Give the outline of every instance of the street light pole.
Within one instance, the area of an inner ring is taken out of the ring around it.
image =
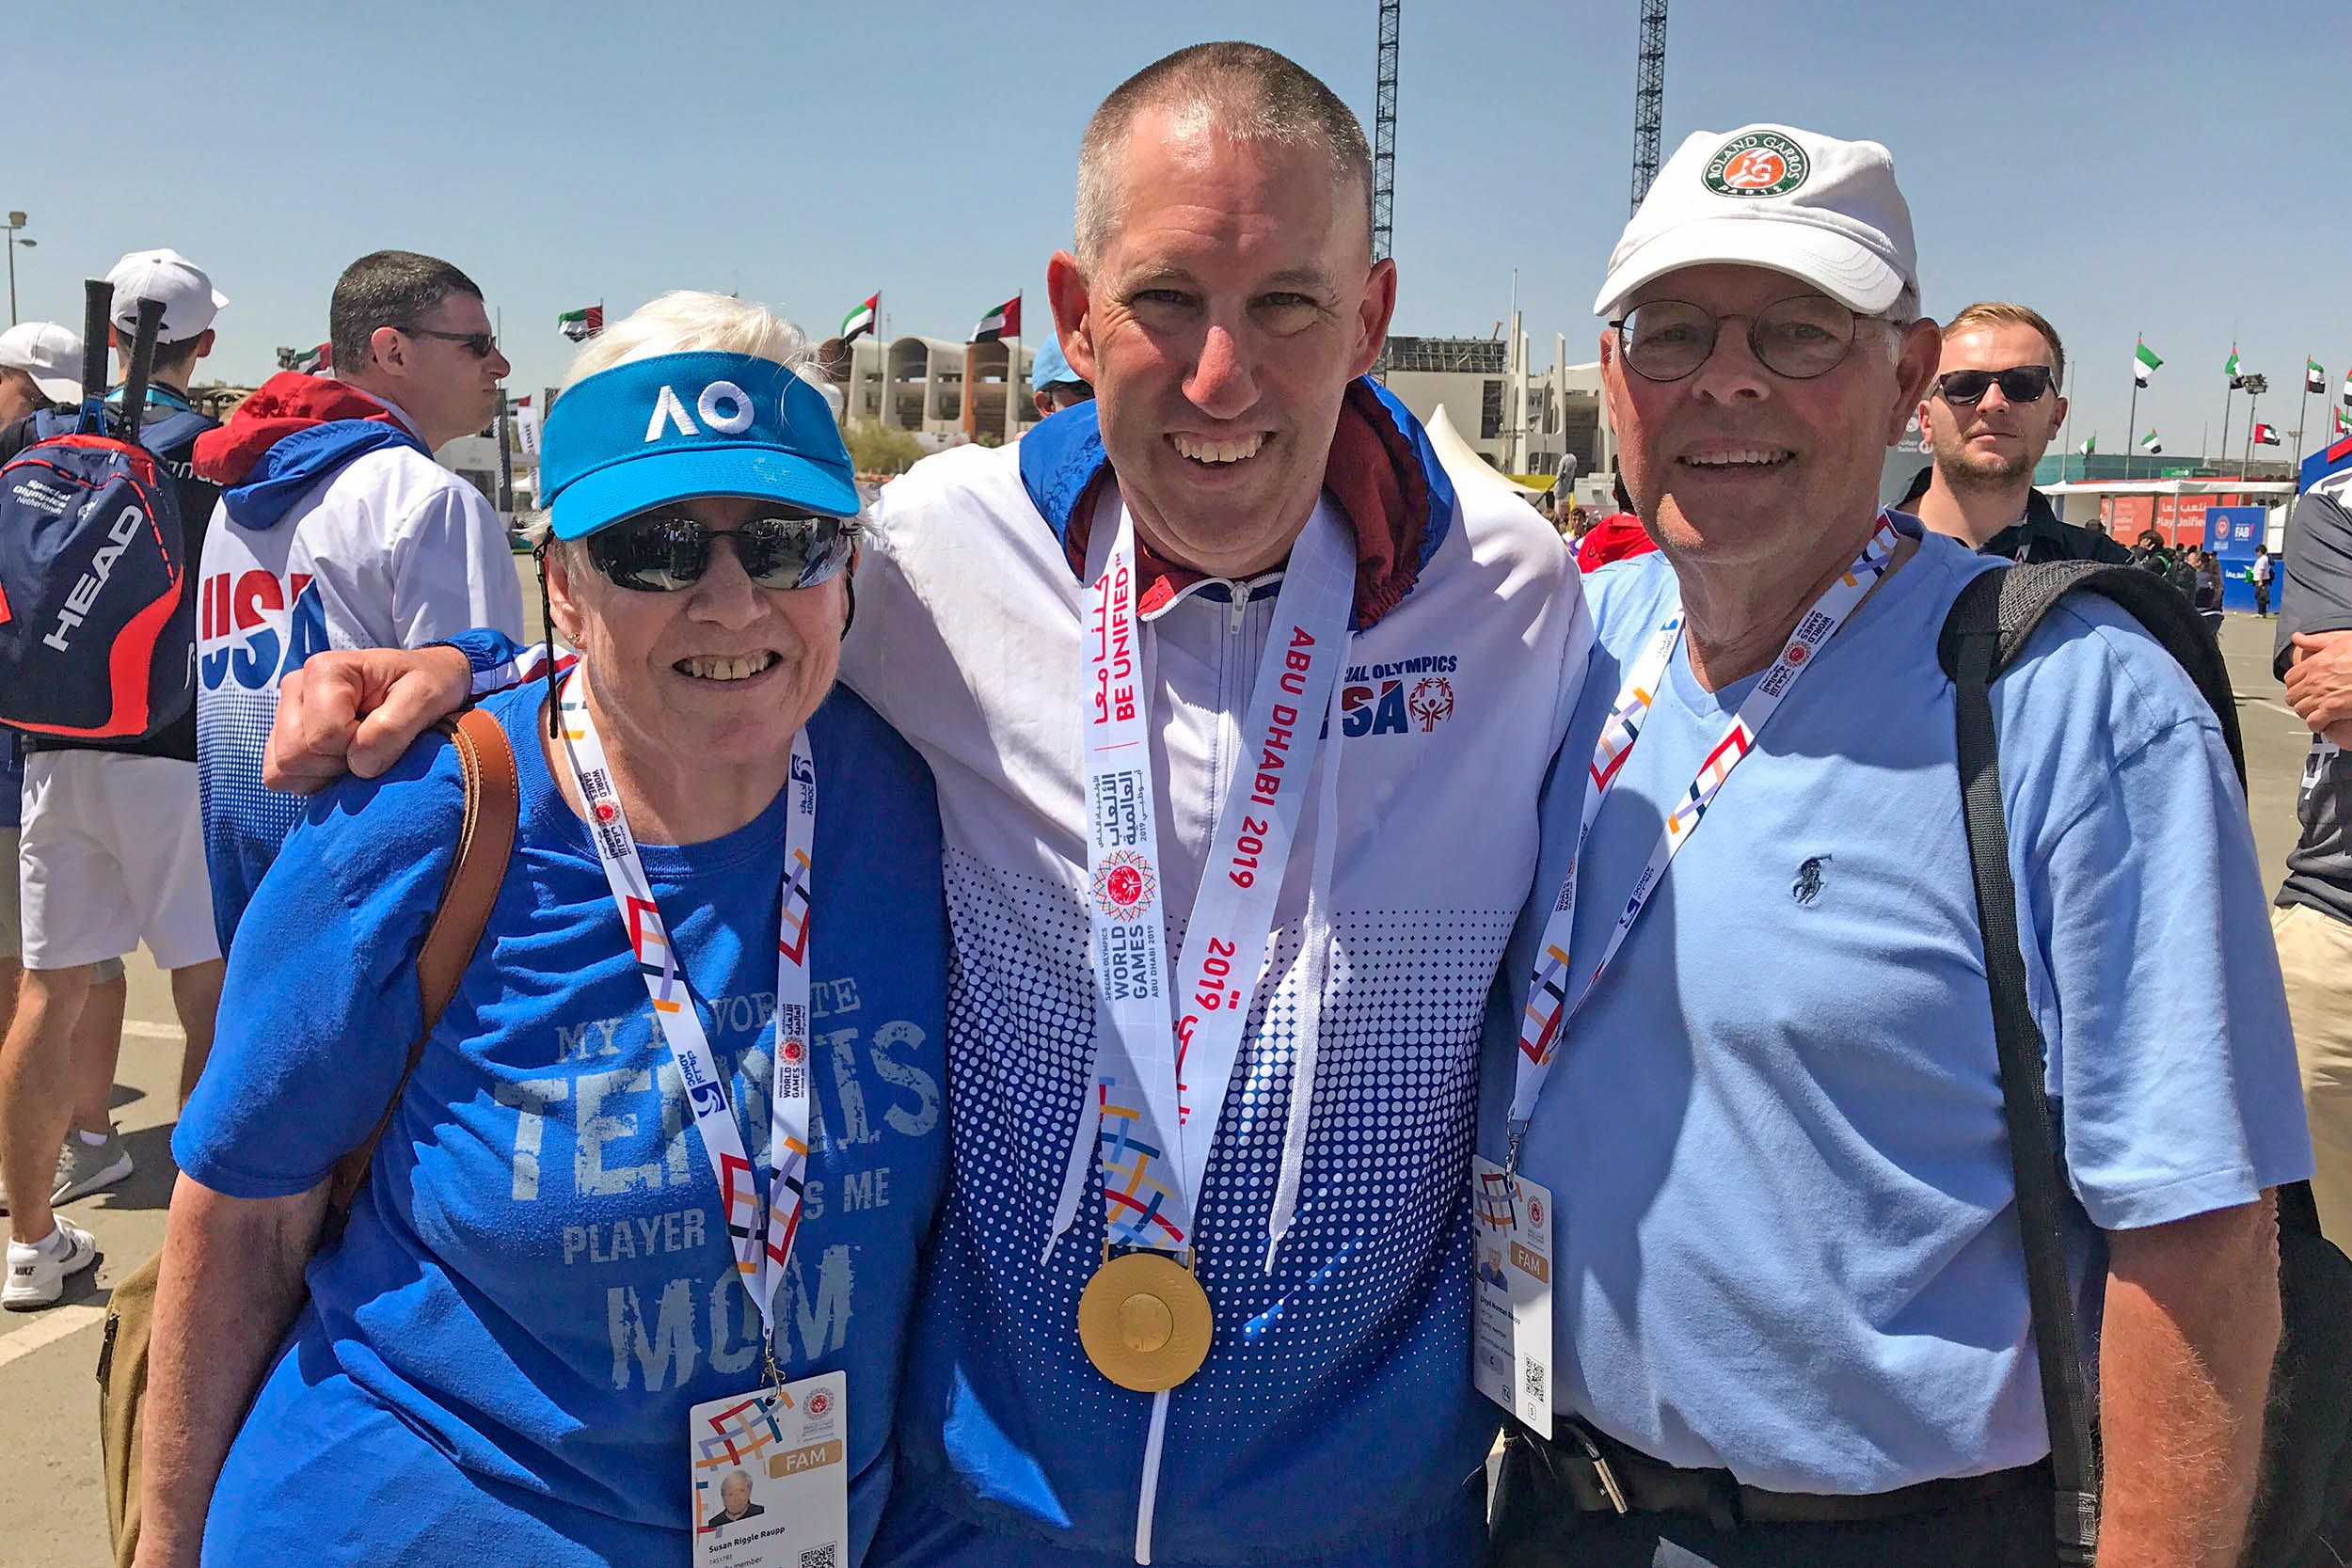
[[[20,239],[18,233],[26,224],[26,214],[20,211],[11,211],[7,215],[5,239],[7,243],[10,320],[11,327],[18,324],[17,300],[13,261],[15,248],[19,245],[32,246],[37,243],[28,239]]]

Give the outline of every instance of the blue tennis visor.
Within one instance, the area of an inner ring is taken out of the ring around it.
[[[631,361],[590,376],[562,393],[546,418],[540,478],[556,537],[576,540],[630,515],[673,502],[712,496],[744,496],[772,500],[823,515],[850,517],[861,509],[851,463],[827,399],[815,387],[773,360],[727,353],[693,351]]]

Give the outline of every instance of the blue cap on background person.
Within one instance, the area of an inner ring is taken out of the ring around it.
[[[563,392],[546,417],[540,478],[554,536],[574,541],[630,515],[672,502],[711,496],[742,496],[769,499],[823,515],[852,517],[861,510],[852,466],[830,405],[818,388],[774,359],[721,352],[688,352],[631,360],[583,378]]]
[[[1084,388],[1087,384],[1070,366],[1061,349],[1057,334],[1046,336],[1037,348],[1030,380],[1033,390],[1041,392],[1054,386],[1062,385]]]

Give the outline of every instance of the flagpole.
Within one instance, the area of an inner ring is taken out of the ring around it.
[[[2298,424],[2296,432],[2296,449],[2295,462],[2295,472],[2298,474],[2303,447],[2304,429],[2308,424],[2308,404],[2311,393],[2310,373],[2312,358],[2307,354],[2303,394],[2298,405]]]
[[[2137,358],[2137,349],[2144,344],[2144,335],[2136,335],[2134,382],[2127,419],[2126,477],[2129,477],[2129,467],[2131,460],[2130,444],[2136,444],[2137,440],[2136,416],[2137,394],[2141,383],[2141,366]]]
[[[2060,482],[2066,482],[2068,462],[2073,456],[2077,455],[2071,440],[2071,433],[2073,406],[2070,401],[2061,438],[2062,450]],[[2065,397],[2065,386],[2060,387],[2060,396]],[[2071,386],[2071,372],[2074,367],[2069,367],[2069,383]],[[2088,480],[2087,462],[2084,478]]]
[[[2226,459],[2230,417],[2231,401],[2237,388],[2236,379],[2233,377],[2225,393],[2225,417],[2223,434],[2220,449],[2222,457]]]

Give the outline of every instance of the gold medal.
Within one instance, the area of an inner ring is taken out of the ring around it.
[[[1192,1271],[1168,1254],[1144,1249],[1107,1259],[1088,1283],[1077,1307],[1080,1339],[1092,1365],[1108,1380],[1130,1390],[1153,1393],[1175,1387],[1192,1377],[1204,1363],[1213,1340],[1213,1313],[1208,1298]]]

